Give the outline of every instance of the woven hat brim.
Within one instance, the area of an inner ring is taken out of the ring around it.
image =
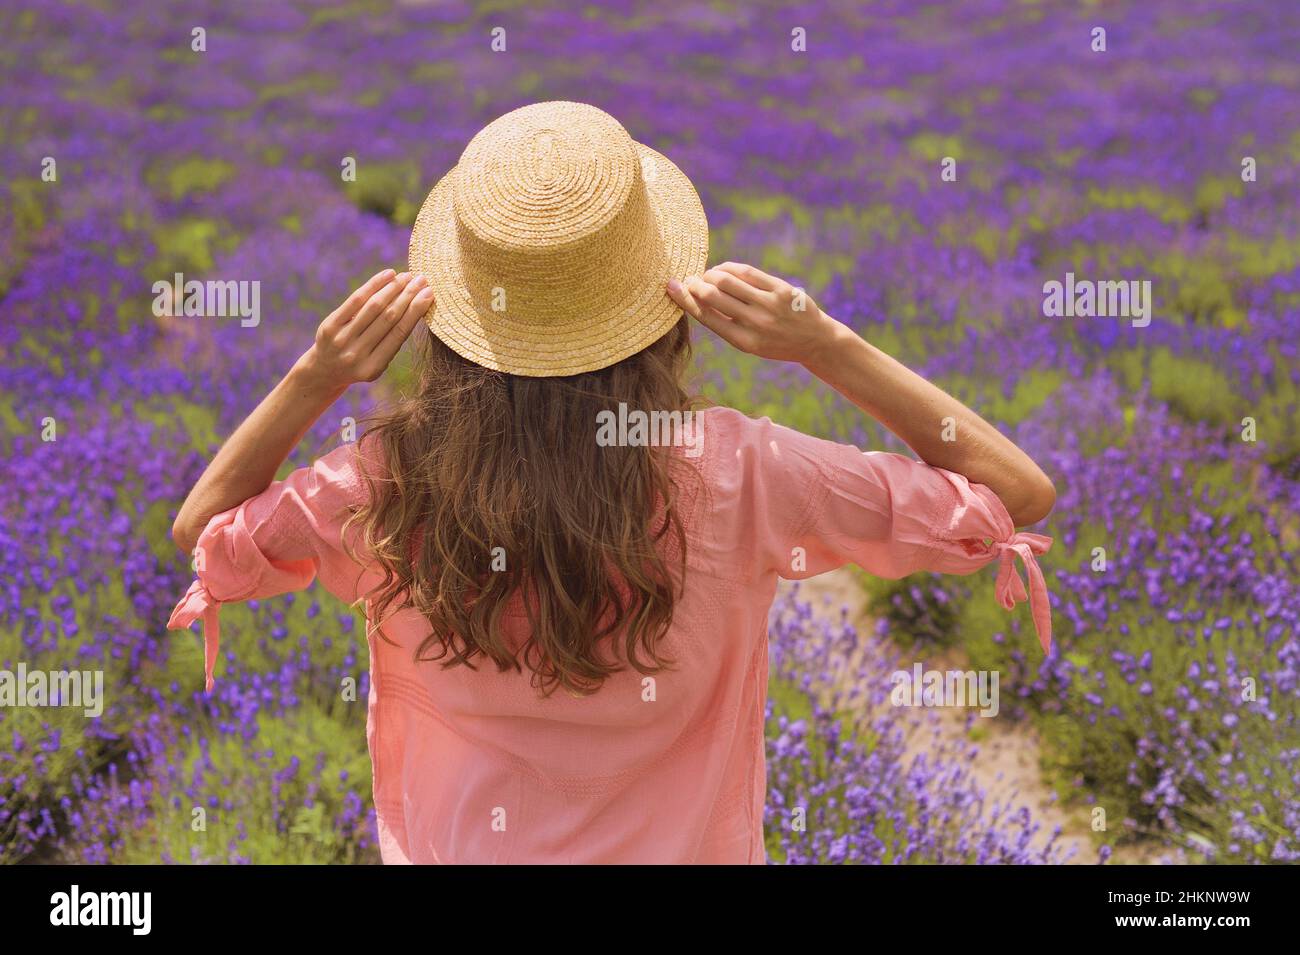
[[[646,240],[660,242],[662,272],[631,277],[631,290],[620,303],[587,315],[578,304],[573,313],[551,323],[512,320],[508,307],[503,312],[483,311],[473,301],[462,271],[452,200],[455,168],[443,177],[426,198],[413,228],[409,249],[409,269],[425,277],[435,293],[435,304],[425,319],[431,331],[457,353],[480,366],[530,378],[572,375],[607,367],[638,352],[658,340],[678,322],[683,312],[666,295],[665,282],[704,272],[708,251],[708,226],[703,206],[691,182],[668,158],[639,143],[634,143],[643,168],[648,204],[655,226]]]

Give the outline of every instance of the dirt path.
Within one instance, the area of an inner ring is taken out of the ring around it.
[[[968,732],[969,708],[935,708],[918,712],[907,735],[905,754],[908,760],[928,751],[979,748],[969,767],[973,779],[987,793],[986,806],[989,812],[995,803],[1026,805],[1043,826],[1034,843],[1037,847],[1046,843],[1054,827],[1059,824],[1063,832],[1057,844],[1067,853],[1074,849],[1070,863],[1095,863],[1097,854],[1091,843],[1086,810],[1067,810],[1056,801],[1050,788],[1043,782],[1039,769],[1040,740],[1030,725],[995,718],[975,720],[983,734],[977,743]],[[866,608],[866,596],[847,568],[804,581],[799,584],[799,599],[809,602],[816,611],[839,618],[843,607],[849,608],[849,622],[864,631],[873,625]],[[967,664],[958,650],[942,655],[929,653],[924,662],[927,669],[965,669]],[[783,582],[781,593],[787,593],[793,585]]]

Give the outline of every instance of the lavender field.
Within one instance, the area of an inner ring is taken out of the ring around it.
[[[168,535],[179,504],[215,449],[308,345],[317,324],[357,283],[385,266],[404,267],[410,226],[426,193],[485,122],[528,102],[562,98],[597,104],[693,178],[711,222],[710,262],[747,261],[805,287],[824,309],[975,407],[1040,461],[1060,492],[1054,514],[1036,530],[1056,539],[1042,563],[1053,598],[1055,645],[1044,659],[1024,608],[1009,616],[993,599],[993,568],[969,578],[862,579],[874,622],[856,627],[808,602],[784,598],[772,612],[767,843],[773,863],[1160,861],[1283,864],[1300,856],[1300,5],[1196,0],[742,3],[225,2],[11,0],[0,22],[0,670],[103,671],[103,713],[62,706],[0,706],[0,862],[378,862],[365,735],[368,662],[363,621],[320,589],[224,608],[216,690],[205,696],[200,636],[164,628],[193,574]],[[1084,853],[1065,851],[1032,805],[992,806],[970,768],[981,760],[979,717],[964,741],[916,756],[905,744],[907,714],[888,704],[893,669],[952,657],[1001,676],[1000,724],[1033,732],[1042,743],[1038,780],[1079,823]],[[698,390],[712,400],[865,448],[902,448],[795,365],[757,362],[697,329]],[[157,316],[155,283],[187,278],[260,282],[259,320]],[[1149,315],[1052,315],[1043,286],[1070,281],[1150,283]],[[340,399],[281,471],[308,463],[410,375],[401,362],[387,377]],[[806,832],[788,826],[790,807],[807,808]]]

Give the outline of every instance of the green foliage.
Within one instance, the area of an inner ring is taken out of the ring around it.
[[[424,197],[423,175],[418,163],[414,161],[382,163],[370,163],[358,160],[355,181],[343,183],[348,200],[362,210],[390,219],[396,223],[408,227],[413,225]]]
[[[1247,402],[1243,416],[1256,418],[1257,438],[1265,447],[1265,459],[1292,480],[1300,480],[1300,387],[1291,372],[1291,362],[1275,347],[1270,350],[1275,372],[1268,381],[1257,380],[1255,384],[1261,389],[1261,396],[1258,402]],[[1233,424],[1240,426],[1240,420]]]
[[[1219,262],[1211,264],[1199,258],[1172,276],[1172,299],[1166,306],[1172,316],[1209,324],[1220,324],[1230,329],[1244,323],[1244,312],[1236,303],[1234,291],[1235,282],[1226,272],[1225,266]]]
[[[952,157],[960,160],[966,156],[960,137],[931,132],[923,132],[912,136],[907,142],[909,150],[918,158],[931,163],[937,163],[945,157]]]
[[[1165,348],[1143,351],[1119,349],[1108,356],[1107,362],[1129,391],[1146,391],[1185,420],[1210,425],[1229,443],[1241,441],[1246,417],[1255,419],[1256,439],[1265,447],[1265,461],[1293,477],[1300,477],[1300,428],[1295,427],[1300,418],[1300,390],[1289,370],[1289,360],[1274,347],[1270,351],[1276,371],[1268,380],[1258,375],[1252,383],[1259,396],[1252,399],[1211,360],[1176,354]]]
[[[192,273],[204,273],[213,270],[216,253],[233,247],[234,238],[222,238],[220,225],[214,220],[203,218],[187,218],[157,226],[152,233],[155,257],[146,270],[146,274],[167,277],[179,272],[188,276]]]
[[[313,93],[330,92],[339,86],[339,76],[329,72],[319,72],[299,75],[288,81],[263,85],[258,90],[258,104],[266,104],[282,99],[296,100]]]
[[[151,185],[160,191],[170,200],[176,201],[198,193],[215,191],[233,176],[236,167],[223,159],[192,156],[156,172],[149,180]]]
[[[28,421],[19,417],[15,410],[16,396],[0,395],[0,448],[7,450],[11,447],[14,436],[38,429],[39,421]]]
[[[6,200],[3,204],[12,217],[15,232],[20,236],[29,236],[40,232],[46,224],[50,206],[48,191],[58,187],[53,183],[46,183],[37,178],[15,178],[7,179],[2,188],[7,192]]]
[[[776,423],[811,434],[842,440],[860,428],[874,433],[879,427],[857,408],[826,386],[808,383],[793,366],[782,366],[739,351],[722,341],[700,332],[696,340],[693,384],[714,402],[735,408],[752,417],[768,416]]]
[[[999,388],[980,379],[967,376],[948,376],[938,383],[961,401],[978,410],[981,416],[992,422],[1009,426],[1017,425],[1035,413],[1065,381],[1064,373],[1055,369],[1030,371],[1018,379],[1008,395],[1005,387]]]
[[[1108,363],[1118,374],[1129,391],[1139,392],[1145,387],[1153,398],[1168,405],[1173,411],[1188,421],[1207,423],[1219,428],[1231,428],[1243,415],[1243,406],[1237,390],[1222,371],[1210,362],[1196,358],[1175,354],[1165,348],[1150,350],[1117,350],[1109,356]]]
[[[0,668],[15,672],[20,660],[28,673],[74,671],[89,675],[84,694],[96,680],[95,673],[102,673],[101,715],[87,715],[87,707],[59,706],[5,706],[3,725],[6,740],[14,742],[11,759],[0,772],[0,804],[9,812],[6,821],[0,821],[0,864],[18,861],[9,854],[17,814],[27,811],[37,812],[75,794],[76,780],[101,769],[120,748],[113,740],[130,727],[129,709],[120,698],[120,688],[127,684],[128,665],[124,655],[90,656],[76,652],[72,639],[65,639],[56,647],[35,652],[24,645],[19,627],[0,627]],[[51,609],[55,598],[68,599],[79,630],[117,628],[134,619],[133,605],[119,571],[109,566],[106,583],[83,592],[69,579],[58,581],[50,591],[30,598],[30,604],[43,620],[59,620],[63,615]]]
[[[1197,183],[1193,201],[1197,214],[1204,219],[1221,211],[1228,199],[1241,197],[1244,192],[1244,185],[1238,174],[1213,177],[1205,177]]]
[[[340,831],[333,821],[345,812],[348,802],[363,803],[370,797],[371,769],[365,746],[364,701],[351,705],[360,712],[360,721],[343,717],[338,709],[310,701],[282,717],[261,721],[256,739],[224,734],[206,735],[201,730],[176,741],[177,778],[196,781],[192,800],[169,799],[157,794],[148,805],[149,824],[115,847],[109,861],[118,864],[148,864],[163,859],[201,863],[248,861],[253,863],[342,864],[379,861],[374,848],[360,849],[356,830]],[[249,779],[276,779],[273,785],[246,786]],[[313,754],[300,763],[293,754]]]

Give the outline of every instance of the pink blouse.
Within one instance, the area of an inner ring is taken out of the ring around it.
[[[649,679],[628,668],[585,699],[558,691],[545,700],[529,686],[529,673],[498,673],[492,664],[448,669],[412,659],[429,626],[413,611],[401,611],[384,624],[390,641],[368,634],[371,672],[367,731],[382,857],[388,863],[763,863],[765,858],[762,822],[765,797],[764,714],[768,676],[767,621],[778,577],[798,580],[853,563],[878,576],[894,579],[923,569],[965,575],[999,559],[996,596],[1007,609],[1027,597],[1043,651],[1051,648],[1047,588],[1034,556],[1047,551],[1051,538],[1016,531],[1001,501],[985,486],[894,453],[860,451],[718,406],[702,412],[703,453],[695,459],[710,493],[682,497],[688,549],[685,591],[661,648],[676,666]],[[210,521],[200,539],[203,567],[168,623],[176,629],[203,617],[208,690],[219,654],[219,604],[303,589],[319,576],[327,590],[349,603],[375,585],[379,574],[351,562],[341,547],[341,527],[348,507],[366,495],[350,443]],[[1013,565],[1018,555],[1029,573],[1029,593]]]

